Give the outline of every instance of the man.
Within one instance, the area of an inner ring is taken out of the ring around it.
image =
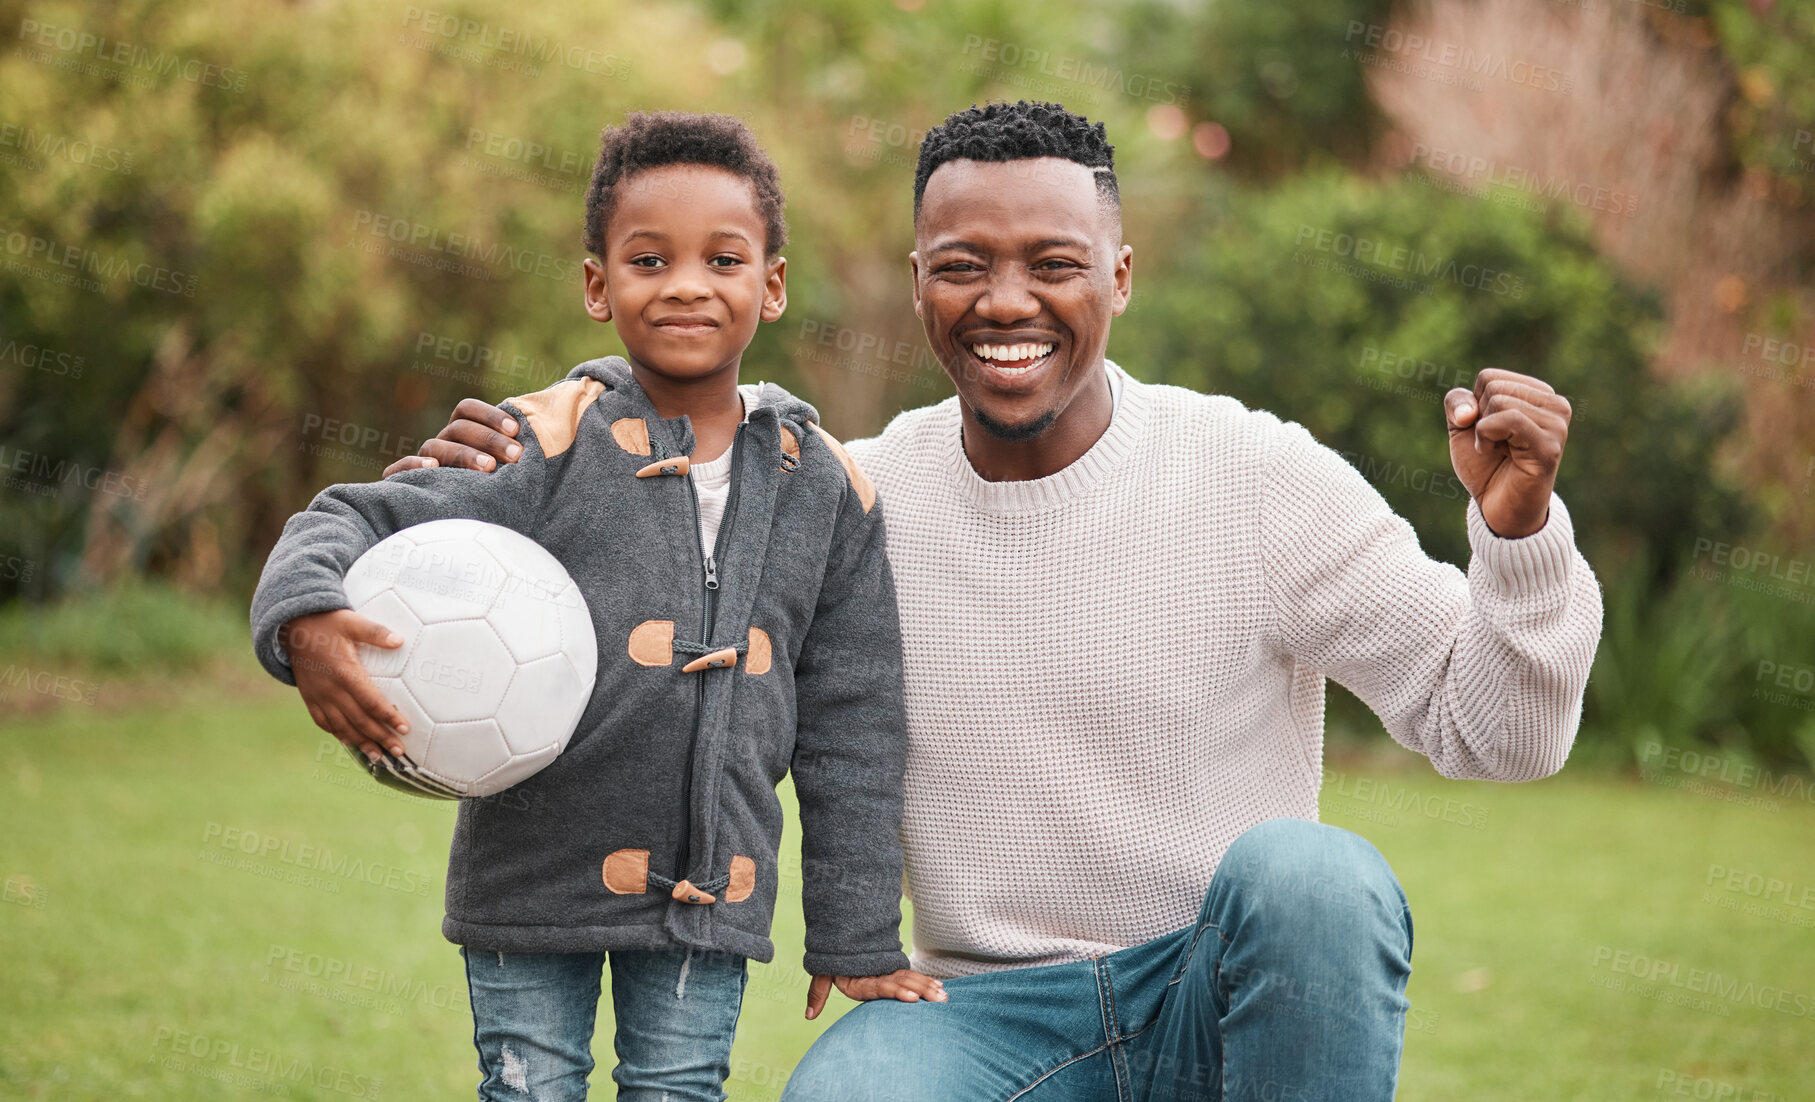
[[[1521,782],[1557,772],[1571,747],[1600,627],[1600,592],[1553,486],[1569,423],[1569,403],[1537,379],[1491,368],[1444,401],[1453,464],[1468,488],[1469,574],[1423,555],[1412,531],[1353,469],[1299,427],[1227,399],[1138,382],[1104,359],[1110,324],[1132,294],[1132,248],[1122,243],[1118,191],[1105,130],[1054,105],[1021,103],[961,110],[925,137],[915,180],[914,308],[958,395],[901,415],[878,437],[848,447],[880,489],[902,614],[910,743],[903,828],[917,967],[946,980],[946,1003],[860,1005],[816,1042],[788,1084],[788,1100],[1389,1100],[1395,1089],[1413,933],[1407,902],[1384,858],[1359,836],[1316,823],[1325,676],[1345,684],[1444,775]],[[513,426],[498,409],[467,399],[441,439],[393,469],[437,461],[483,468],[514,459]],[[808,1016],[822,1006],[831,978],[814,977]]]

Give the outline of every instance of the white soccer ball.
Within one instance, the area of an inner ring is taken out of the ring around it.
[[[596,676],[597,644],[588,608],[575,583],[558,561],[536,542],[510,529],[475,520],[449,519],[417,525],[395,533],[366,551],[349,570],[343,583],[351,609],[391,629],[406,640],[399,649],[359,646],[361,661],[382,693],[401,711],[410,725],[402,761],[385,754],[376,766],[348,747],[379,781],[413,794],[443,798],[489,796],[525,779],[551,763],[568,742],[590,698]]]

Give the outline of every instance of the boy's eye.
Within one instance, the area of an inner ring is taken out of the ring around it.
[[[722,255],[711,258],[708,264],[721,267],[730,267],[743,263],[740,257],[729,255]]]
[[[647,255],[634,258],[628,262],[633,266],[649,268],[659,267],[663,262],[659,256],[651,255]]]

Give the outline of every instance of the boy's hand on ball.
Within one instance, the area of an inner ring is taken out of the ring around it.
[[[385,749],[395,756],[402,757],[405,749],[399,736],[408,732],[407,720],[374,686],[358,656],[358,643],[389,649],[403,645],[403,639],[385,626],[347,609],[297,617],[283,626],[279,638],[289,656],[296,684],[312,719],[321,728],[376,763]]]
[[[814,975],[810,984],[805,1017],[810,1020],[817,1018],[823,1008],[832,985],[854,1000],[861,1001],[890,998],[908,1002],[925,1001],[944,1002],[947,997],[939,980],[910,969],[902,969],[886,975],[865,977]]]

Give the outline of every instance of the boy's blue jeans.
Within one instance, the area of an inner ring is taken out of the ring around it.
[[[610,952],[617,1064],[613,1072],[621,1102],[720,1102],[725,1096],[721,1087],[730,1070],[730,1052],[747,976],[745,957],[722,952],[673,949]],[[592,1066],[591,1045],[606,953],[511,953],[463,948],[482,1080],[478,1097],[486,1102],[567,1102],[585,1099]]]
[[[1249,829],[1230,846],[1212,881],[1195,925],[1092,961],[1000,971],[945,981],[947,1003],[876,1001],[852,1009],[815,1043],[788,1082],[783,1102],[1350,1102],[1385,1102],[1393,1097],[1402,1045],[1413,926],[1404,894],[1386,861],[1369,842],[1347,831],[1303,820],[1275,819]]]

